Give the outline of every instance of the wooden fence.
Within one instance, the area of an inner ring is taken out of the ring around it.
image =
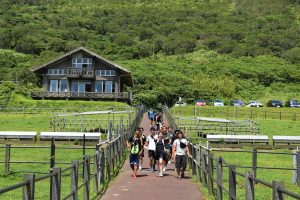
[[[296,199],[300,199],[300,195],[293,192],[285,189],[283,181],[276,181],[268,182],[264,180],[260,179],[256,177],[256,171],[257,167],[256,164],[250,167],[252,170],[245,173],[241,173],[237,171],[237,166],[227,163],[222,157],[214,158],[213,154],[209,148],[200,145],[196,146],[191,143],[189,144],[190,154],[189,165],[192,171],[192,174],[196,176],[198,180],[202,183],[202,185],[208,189],[210,195],[214,196],[217,200],[221,200],[227,196],[231,200],[237,199],[237,188],[241,188],[242,183],[237,182],[237,176],[245,178],[244,182],[245,188],[245,199],[250,200],[255,200],[255,184],[261,184],[271,189],[272,191],[272,200],[284,200],[285,195]],[[223,170],[225,167],[228,168],[228,180],[223,179],[224,175]],[[297,163],[298,162],[297,170],[299,176],[300,163],[299,157]],[[300,179],[298,175],[297,184],[300,184]],[[253,162],[255,163],[256,161],[254,156]],[[227,185],[228,183],[228,188],[224,187]],[[227,184],[224,183],[226,180]]]
[[[192,107],[183,108],[185,107],[180,107],[172,109],[173,115],[181,116],[185,115],[187,116],[216,117],[230,119],[270,119],[287,120],[300,121],[300,113],[297,108],[280,108],[264,107],[260,108],[236,107],[231,106],[219,107],[214,107],[206,106],[204,107],[196,107],[190,108]]]
[[[257,166],[257,154],[258,152],[255,148],[252,152],[252,166],[243,166],[243,168],[249,168],[252,170],[242,173],[237,171],[238,166],[228,163],[221,157],[215,158],[210,148],[200,145],[196,145],[189,143],[190,156],[188,160],[190,169],[192,170],[192,175],[196,176],[197,180],[201,182],[203,187],[207,188],[210,195],[219,200],[225,199],[226,197],[230,200],[237,200],[237,188],[242,188],[243,184],[237,181],[237,177],[239,176],[244,178],[244,196],[246,200],[255,200],[255,184],[262,184],[272,190],[272,197],[268,199],[277,200],[283,200],[287,196],[296,199],[300,199],[300,195],[286,189],[285,190],[283,181],[275,181],[270,182],[257,178],[256,173],[258,168],[271,169],[292,170],[296,171],[296,182],[299,187],[300,185],[300,153],[290,154],[296,156],[296,166],[292,169],[282,168],[260,167]],[[164,108],[164,113],[167,119],[174,122],[173,126],[177,127],[168,109]],[[228,179],[225,179],[224,169],[228,168]],[[270,152],[270,154],[286,154],[288,153]],[[237,152],[239,151],[231,150],[231,152]],[[226,189],[225,185],[229,185]]]
[[[34,174],[24,174],[24,181],[20,183],[0,189],[0,195],[19,188],[23,188],[23,193],[22,198],[25,200],[33,200],[35,195],[35,185],[40,181],[50,179],[50,189],[49,191],[51,200],[68,199],[76,200],[77,199],[82,199],[78,195],[79,190],[83,189],[83,199],[87,200],[91,198],[91,194],[94,194],[94,198],[99,195],[104,191],[113,176],[116,175],[123,164],[127,150],[126,140],[132,134],[134,129],[139,125],[144,111],[142,107],[137,114],[130,127],[119,136],[113,140],[105,144],[100,144],[96,145],[94,156],[84,155],[82,161],[73,160],[70,166],[63,169],[54,167],[50,169],[50,173],[44,176],[38,177]],[[63,197],[61,195],[61,190],[63,183],[61,176],[68,171],[70,174],[71,187],[69,192],[70,193]],[[82,176],[82,181],[80,181],[79,166],[82,166],[83,171]],[[94,172],[91,173],[90,168],[91,164],[91,160],[93,160],[94,168]],[[50,162],[50,165],[55,166],[55,159]],[[93,189],[91,189],[91,183],[93,183]],[[103,187],[99,190],[100,185]]]

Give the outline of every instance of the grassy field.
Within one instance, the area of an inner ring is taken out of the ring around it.
[[[173,107],[171,110],[173,117],[183,117],[190,118],[195,116],[195,107],[196,109],[196,116],[221,118],[241,120],[244,119],[249,119],[252,111],[252,120],[256,121],[260,126],[260,135],[269,135],[269,138],[275,135],[300,135],[300,118],[296,117],[296,121],[291,117],[282,117],[287,115],[282,113],[293,113],[289,116],[300,116],[300,109],[282,108],[246,108],[248,107],[236,108],[227,106],[222,108],[218,107],[201,107],[188,106],[184,107]],[[285,188],[296,193],[300,193],[300,188],[292,184],[292,170],[285,170],[257,169],[257,177],[266,181],[270,182],[273,180],[280,180],[284,181]],[[264,154],[258,154],[258,166],[265,167],[277,167],[292,168],[292,155]],[[214,151],[213,153],[215,158],[221,156],[227,163],[242,166],[252,166],[252,153],[246,153],[224,152]],[[255,191],[256,199],[270,199],[272,195],[272,190],[269,188],[258,183],[255,187]],[[237,176],[237,195],[238,199],[245,199],[244,181],[244,177]],[[224,175],[223,183],[228,189],[228,170],[225,166],[223,169]],[[292,151],[287,149],[279,149],[277,150],[271,150],[271,152],[281,152],[292,153]],[[237,171],[244,173],[252,169],[237,168]],[[191,137],[196,136],[196,131],[188,131],[188,136]],[[189,119],[179,121],[181,124],[187,123]],[[245,150],[251,150],[248,146],[242,149]],[[198,143],[199,141],[194,139],[192,143]],[[263,117],[265,112],[267,112],[267,118]],[[279,114],[281,111],[281,119],[280,121]],[[225,200],[228,196],[224,196]],[[241,113],[238,116],[237,113]],[[176,124],[178,121],[176,118]],[[203,142],[206,140],[200,140]]]
[[[23,181],[23,174],[28,173],[36,172],[45,173],[49,172],[50,164],[47,164],[11,164],[10,169],[11,173],[12,174],[6,177],[3,177],[4,164],[0,164],[0,176],[2,180],[0,183],[0,188],[6,187]],[[50,148],[44,149],[36,149],[20,148],[14,149],[14,147],[11,151],[11,161],[40,161],[49,162],[50,152]],[[66,162],[70,163],[70,164],[57,164],[56,167],[66,168],[71,165],[72,160],[82,160],[82,149],[56,149],[56,162]],[[49,190],[49,179],[36,183],[36,199],[49,199]],[[70,190],[70,171],[63,173],[62,180],[62,196],[66,196]],[[17,190],[1,195],[1,199],[21,199],[22,195],[22,189]],[[3,161],[4,159],[5,149],[0,147],[0,160]],[[86,149],[86,155],[93,155],[95,151],[94,149]],[[82,169],[80,165],[79,173],[82,173]],[[91,165],[91,172],[93,172],[93,165]],[[64,145],[64,147],[70,147],[69,143],[68,145]],[[44,174],[38,174],[35,176],[41,176]],[[79,183],[81,183],[81,179],[79,179]],[[91,188],[94,186],[91,184]]]

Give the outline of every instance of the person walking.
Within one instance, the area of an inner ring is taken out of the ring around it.
[[[162,127],[162,131],[164,142],[165,148],[164,152],[165,156],[165,168],[164,166],[163,171],[166,171],[167,165],[172,163],[168,163],[171,159],[170,155],[171,155],[170,147],[171,139],[166,126],[164,126]]]
[[[127,147],[130,148],[130,157],[129,162],[130,160],[130,165],[133,171],[132,178],[134,178],[135,180],[137,173],[137,168],[138,170],[140,156],[142,153],[142,144],[141,137],[140,132],[141,134],[140,128],[136,128],[135,135],[130,137],[129,138],[126,142],[127,142]]]
[[[188,142],[187,142],[182,131],[179,131],[177,135],[177,139],[175,140],[173,144],[173,150],[172,157],[173,161],[175,156],[175,166],[177,171],[178,179],[184,178],[184,172],[186,168],[187,162],[187,156],[189,156]]]
[[[159,133],[158,138],[156,144],[155,155],[155,159],[157,163],[159,174],[158,172],[158,176],[163,177],[163,165],[165,158],[165,153],[164,149],[165,149],[163,137],[163,134],[161,133]]]
[[[146,136],[144,135],[144,131],[143,127],[140,127],[141,133],[140,132],[142,144],[141,145],[142,152],[140,156],[139,169],[140,170],[142,170],[142,167],[144,155],[144,145],[146,142]]]
[[[155,133],[155,129],[156,128],[152,127],[150,129],[150,134],[147,138],[146,141],[145,146],[148,147],[148,155],[149,159],[150,171],[153,172],[155,171],[155,156],[156,144],[158,137]]]

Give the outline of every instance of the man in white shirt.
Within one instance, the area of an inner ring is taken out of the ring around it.
[[[157,138],[158,138],[156,134],[155,133],[155,129],[156,128],[152,127],[150,129],[150,135],[147,137],[145,145],[146,146],[148,147],[148,153],[150,168],[151,172],[154,172],[155,168],[155,153]]]
[[[178,131],[177,138],[174,142],[173,144],[172,153],[172,157],[173,161],[175,156],[175,166],[177,171],[178,177],[178,179],[184,178],[184,172],[186,168],[187,162],[187,156],[189,156],[188,142],[187,141],[184,137],[182,131]]]

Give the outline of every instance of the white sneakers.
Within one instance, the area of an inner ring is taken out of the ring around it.
[[[163,172],[167,171],[166,170],[166,167],[163,167]]]
[[[159,177],[163,177],[163,173],[159,173],[158,175]]]
[[[142,170],[142,166],[140,164],[139,166],[139,170]]]

